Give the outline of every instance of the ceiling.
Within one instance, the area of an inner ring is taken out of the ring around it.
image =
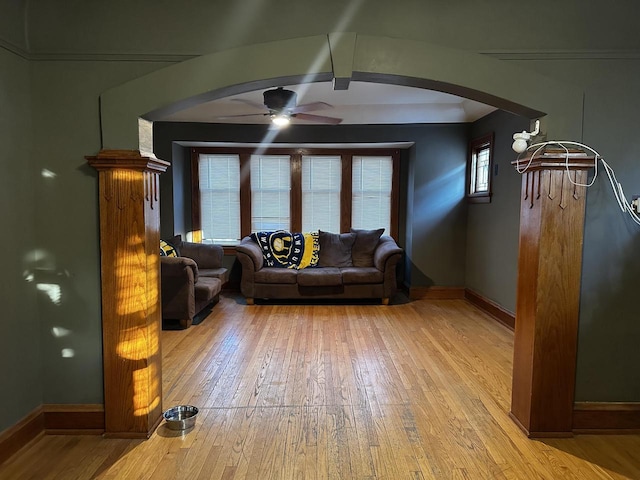
[[[450,94],[406,86],[352,81],[347,90],[333,90],[331,82],[319,82],[300,85],[280,85],[285,88],[297,92],[297,105],[315,102],[325,102],[330,106],[307,113],[343,119],[341,124],[384,124],[451,123],[472,122],[494,111],[495,107],[490,106]],[[210,101],[170,114],[165,115],[158,119],[162,121],[248,124],[265,124],[270,122],[263,104],[263,90],[257,90]],[[292,123],[312,125],[318,122],[293,118]]]

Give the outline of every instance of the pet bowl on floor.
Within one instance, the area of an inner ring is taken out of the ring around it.
[[[163,413],[163,417],[166,421],[167,427],[173,430],[186,430],[191,428],[195,425],[196,417],[198,413],[198,407],[187,405],[178,405],[180,406],[175,406],[167,410]]]

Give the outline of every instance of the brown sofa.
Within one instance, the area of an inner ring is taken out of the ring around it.
[[[162,316],[163,320],[179,320],[182,327],[187,328],[191,325],[195,316],[210,304],[218,301],[221,288],[228,280],[228,270],[222,266],[223,248],[217,245],[184,242],[178,236],[166,241],[175,248],[178,256],[161,256],[161,292]]]
[[[333,299],[341,298],[352,299],[380,298],[383,305],[387,304],[396,291],[396,265],[402,257],[403,251],[390,236],[380,236],[379,232],[373,243],[368,239],[368,244],[361,248],[363,242],[352,243],[353,250],[347,245],[349,258],[345,258],[344,252],[338,252],[338,261],[332,254],[335,249],[336,234],[331,234],[334,241],[324,241],[320,231],[320,245],[318,266],[300,269],[273,267],[267,267],[259,244],[250,236],[245,237],[236,248],[236,255],[242,267],[241,292],[246,298],[248,304],[253,304],[255,299],[298,299],[305,298],[322,299],[326,298]],[[352,230],[351,237],[358,232],[374,232]],[[340,237],[345,238],[351,234],[341,234]]]

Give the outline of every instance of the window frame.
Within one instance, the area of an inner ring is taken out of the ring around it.
[[[191,147],[191,214],[193,242],[202,242],[200,195],[198,171],[199,154],[234,154],[240,156],[240,234],[242,238],[251,234],[251,204],[250,161],[251,155],[258,153],[262,155],[289,155],[291,163],[291,186],[290,199],[291,231],[300,232],[302,227],[302,155],[333,155],[341,157],[342,166],[340,204],[340,232],[349,232],[351,225],[352,195],[352,156],[391,156],[393,165],[391,196],[391,207],[390,232],[384,232],[398,241],[399,217],[400,149],[356,148],[318,148],[296,147],[287,148],[277,147]],[[234,252],[234,246],[225,246],[225,251],[229,253]]]
[[[467,164],[466,187],[466,195],[468,203],[490,203],[492,195],[492,182],[494,158],[494,132],[477,138],[469,142],[469,147]],[[475,178],[473,174],[473,160],[475,155],[485,148],[489,149],[488,173],[487,180],[487,190],[480,192],[472,192],[472,180]]]

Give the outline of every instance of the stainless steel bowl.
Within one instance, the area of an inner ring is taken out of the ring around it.
[[[196,419],[198,412],[198,408],[190,405],[178,405],[180,406],[175,406],[167,410],[163,413],[163,417],[166,421],[167,427],[173,430],[186,430],[192,428],[195,424]]]

